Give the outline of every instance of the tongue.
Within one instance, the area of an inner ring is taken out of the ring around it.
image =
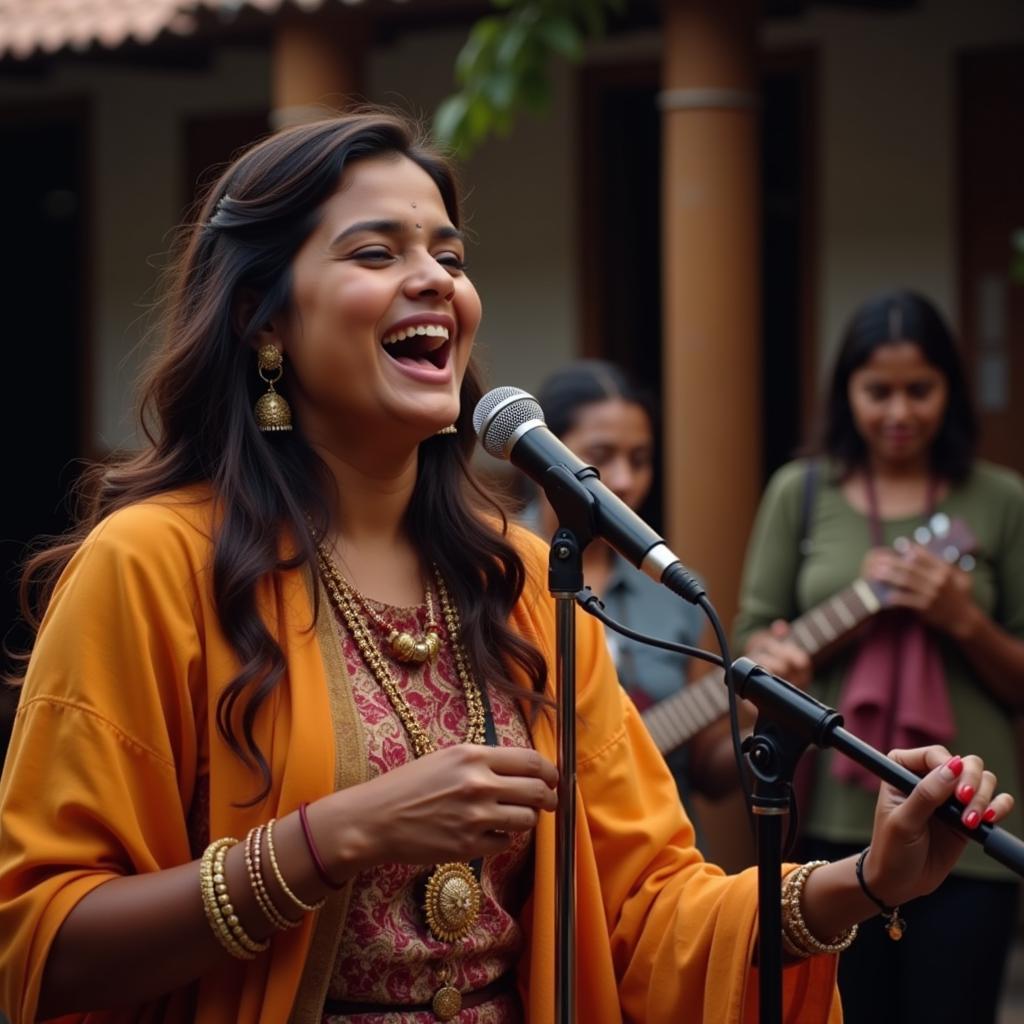
[[[427,356],[398,355],[392,357],[398,362],[403,364],[427,367],[436,368],[434,363]]]

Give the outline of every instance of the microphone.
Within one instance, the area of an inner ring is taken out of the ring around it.
[[[532,395],[518,388],[505,386],[492,389],[479,400],[473,415],[474,429],[485,451],[497,458],[510,461],[548,492],[552,479],[549,471],[558,466],[573,475],[592,496],[595,532],[631,563],[687,601],[697,605],[705,595],[704,588],[686,569],[660,536],[605,485],[601,481],[596,470],[582,461],[547,428],[540,405]]]

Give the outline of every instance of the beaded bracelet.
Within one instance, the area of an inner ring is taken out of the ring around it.
[[[856,875],[860,886],[865,895],[879,908],[882,917],[886,919],[885,929],[892,941],[901,941],[906,928],[906,921],[899,916],[900,906],[890,907],[876,897],[867,886],[864,876],[864,863],[870,850],[870,845],[861,852],[856,863]]]
[[[291,889],[287,884],[280,870],[277,859],[273,839],[273,830],[277,819],[271,819],[266,827],[267,850],[273,874],[282,891],[292,902],[298,908],[304,912],[312,912],[321,909],[327,900],[323,899],[314,904],[309,904],[301,900]]]
[[[787,876],[783,884],[782,899],[783,940],[788,952],[805,957],[822,954],[837,954],[850,947],[859,929],[855,924],[829,942],[823,942],[814,936],[808,928],[802,913],[802,900],[805,884],[811,873],[829,862],[820,860],[805,863]]]
[[[200,887],[205,913],[215,936],[224,948],[237,959],[254,960],[255,954],[269,949],[269,941],[257,942],[248,935],[237,916],[231,902],[224,870],[224,862],[228,849],[237,844],[238,840],[232,837],[224,837],[212,842],[205,850],[200,863]]]
[[[245,859],[247,871],[254,897],[265,918],[278,930],[284,930],[299,926],[303,920],[290,920],[279,911],[266,887],[262,871],[261,852],[263,825],[259,825],[250,830],[245,841]]]
[[[316,871],[322,882],[333,890],[339,890],[348,885],[347,881],[339,883],[332,880],[328,872],[316,845],[308,819],[307,811],[308,803],[302,801],[297,809],[304,837]]]

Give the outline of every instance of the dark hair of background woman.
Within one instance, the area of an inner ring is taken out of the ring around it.
[[[582,359],[573,362],[555,372],[546,379],[536,398],[542,408],[547,426],[558,437],[562,437],[575,426],[580,409],[588,405],[616,399],[639,406],[648,414],[653,432],[657,433],[657,408],[653,396],[633,382],[620,367],[612,363],[595,359]]]
[[[859,307],[848,322],[836,359],[824,409],[815,450],[836,459],[844,474],[864,465],[867,457],[865,442],[856,429],[848,396],[850,376],[868,361],[876,350],[884,345],[908,341],[916,344],[927,361],[944,375],[948,388],[948,401],[945,416],[931,448],[932,471],[945,479],[961,481],[969,474],[975,456],[977,437],[977,424],[960,355],[950,330],[941,314],[927,299],[912,291],[898,290],[877,296]]]
[[[26,562],[21,591],[23,615],[36,631],[58,576],[98,520],[117,510],[164,492],[199,483],[211,484],[223,517],[215,538],[213,584],[219,620],[243,668],[218,701],[218,729],[235,753],[258,772],[263,785],[253,804],[269,791],[269,766],[252,732],[257,711],[285,672],[283,653],[257,612],[256,586],[267,573],[316,565],[315,541],[310,537],[307,514],[320,537],[329,522],[327,469],[299,431],[264,434],[256,426],[252,407],[264,387],[257,376],[253,340],[261,326],[292,303],[291,261],[318,224],[321,206],[336,189],[344,170],[358,160],[390,155],[409,157],[435,181],[453,225],[459,226],[457,187],[449,164],[420,142],[415,126],[394,115],[371,111],[296,127],[267,138],[239,157],[223,174],[202,202],[196,223],[185,228],[169,277],[158,329],[163,338],[142,382],[141,420],[149,444],[117,465],[96,465],[88,471],[78,525],[73,532]],[[439,566],[461,616],[464,642],[480,677],[538,701],[545,685],[545,663],[537,649],[511,631],[506,621],[524,586],[524,566],[511,544],[477,512],[489,500],[473,478],[468,460],[475,441],[470,416],[483,389],[471,362],[462,386],[458,436],[430,438],[420,446],[420,469],[407,516],[407,528],[424,561]],[[297,553],[282,562],[278,547],[281,536],[295,537]],[[523,669],[533,689],[515,685],[510,667]],[[288,362],[278,390],[288,396]],[[254,307],[244,323],[240,309],[246,300]]]

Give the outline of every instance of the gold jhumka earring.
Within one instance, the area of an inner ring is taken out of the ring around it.
[[[455,435],[458,433],[457,426],[453,423],[435,432],[435,436]]]
[[[254,408],[256,421],[259,429],[264,432],[288,431],[292,430],[292,419],[290,407],[284,397],[277,393],[274,386],[283,374],[283,355],[273,344],[267,344],[260,347],[257,354],[257,360],[259,376],[268,385],[268,389],[257,401]]]

